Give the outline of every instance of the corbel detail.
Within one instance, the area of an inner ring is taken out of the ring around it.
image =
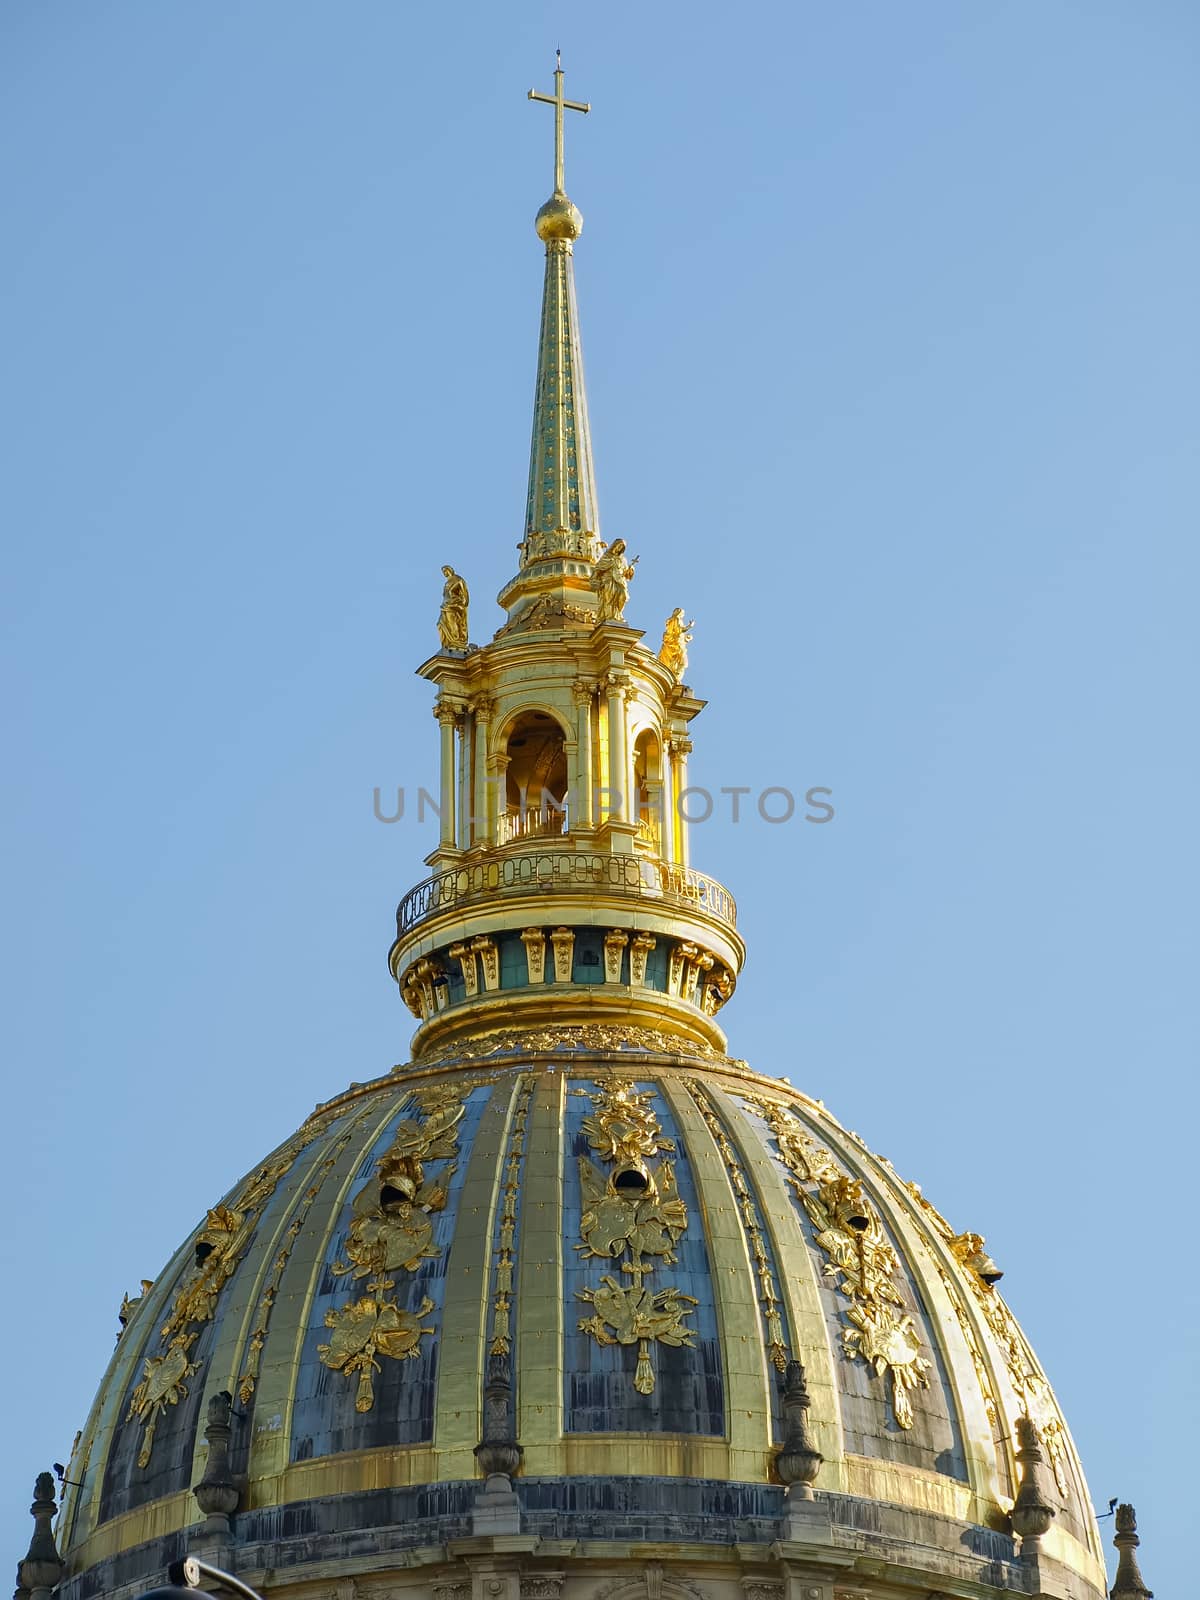
[[[459,962],[464,981],[466,998],[471,999],[479,993],[478,969],[475,951],[468,944],[461,942],[449,947],[448,955]]]
[[[575,933],[572,929],[561,927],[554,930],[551,935],[551,942],[553,949],[554,973],[554,981],[560,983],[570,983],[572,976]]]
[[[630,986],[644,986],[646,981],[647,960],[649,951],[656,946],[656,937],[641,931],[633,936],[630,946]]]
[[[484,986],[487,993],[494,992],[499,989],[500,981],[499,956],[495,941],[491,936],[481,935],[471,940],[470,949],[481,956]]]
[[[612,930],[605,935],[604,946],[605,983],[619,984],[621,976],[622,954],[629,939],[628,933],[621,930]]]
[[[541,984],[545,982],[546,944],[544,931],[540,928],[526,928],[520,936],[525,947],[528,971],[528,980],[530,984]]]

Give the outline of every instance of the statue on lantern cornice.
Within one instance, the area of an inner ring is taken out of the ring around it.
[[[450,565],[444,565],[442,571],[445,581],[440,612],[437,626],[442,650],[464,652],[468,649],[468,618],[469,590],[465,581]]]
[[[628,599],[629,584],[633,577],[637,558],[626,564],[626,541],[617,538],[607,549],[596,564],[592,577],[592,583],[598,597],[598,618],[600,622],[623,621],[623,612]]]
[[[695,625],[695,619],[684,621],[684,608],[677,606],[665,622],[662,642],[659,653],[659,661],[680,682],[688,664],[687,646],[692,640],[691,630]]]

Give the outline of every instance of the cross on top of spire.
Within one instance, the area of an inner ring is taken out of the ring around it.
[[[563,70],[561,64],[561,51],[556,49],[555,90],[553,95],[546,95],[531,88],[528,92],[528,99],[555,106],[555,168],[554,191],[556,195],[565,195],[564,164],[563,112],[568,109],[585,114],[591,110],[590,104],[565,100],[563,90]]]

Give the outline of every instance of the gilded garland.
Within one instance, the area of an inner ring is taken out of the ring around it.
[[[511,1319],[516,1241],[517,1203],[526,1148],[528,1114],[535,1082],[534,1075],[526,1073],[519,1076],[512,1128],[504,1169],[494,1270],[494,1297],[489,1355],[510,1357],[512,1349]]]
[[[393,1295],[397,1280],[392,1274],[416,1271],[425,1260],[439,1257],[441,1248],[433,1243],[432,1215],[446,1208],[449,1180],[456,1169],[457,1127],[465,1112],[466,1085],[434,1085],[414,1091],[412,1098],[423,1116],[403,1119],[369,1181],[353,1197],[344,1260],[333,1263],[334,1274],[367,1280],[365,1294],[338,1309],[327,1310],[324,1321],[332,1337],[316,1348],[320,1361],[333,1370],[358,1379],[355,1407],[361,1413],[372,1409],[375,1399],[373,1376],[380,1369],[378,1355],[401,1361],[421,1355],[421,1338],[435,1331],[421,1322],[434,1308],[433,1301],[424,1296],[415,1313],[402,1309]],[[436,1175],[427,1173],[426,1164],[447,1162]]]
[[[930,1362],[920,1354],[921,1343],[913,1318],[903,1310],[903,1299],[898,1287],[899,1261],[877,1214],[864,1195],[860,1182],[845,1175],[829,1151],[814,1142],[795,1115],[778,1103],[746,1096],[742,1100],[764,1118],[774,1137],[779,1155],[790,1174],[790,1183],[812,1226],[814,1238],[826,1257],[824,1271],[848,1302],[844,1312],[848,1326],[842,1330],[842,1348],[848,1359],[865,1361],[880,1378],[888,1376],[894,1421],[904,1430],[913,1427],[912,1391],[929,1385]]]
[[[777,1290],[775,1272],[756,1199],[752,1193],[733,1145],[705,1090],[695,1080],[687,1080],[687,1089],[698,1107],[725,1163],[741,1216],[757,1280],[768,1358],[779,1373],[786,1372],[790,1354],[784,1331],[781,1300]]]
[[[583,1119],[582,1128],[602,1167],[587,1156],[578,1157],[583,1206],[578,1249],[585,1259],[619,1260],[622,1278],[605,1273],[597,1287],[578,1291],[576,1297],[594,1306],[594,1315],[578,1320],[577,1329],[588,1334],[600,1345],[638,1345],[634,1388],[646,1396],[654,1391],[656,1378],[651,1358],[651,1344],[692,1347],[696,1331],[682,1322],[699,1302],[672,1285],[653,1290],[644,1281],[659,1260],[668,1265],[678,1260],[673,1247],[688,1225],[686,1206],[676,1191],[673,1162],[665,1159],[652,1164],[648,1157],[675,1150],[674,1141],[665,1137],[651,1104],[653,1093],[639,1091],[629,1079],[616,1078],[596,1083],[596,1093],[576,1092],[590,1099],[595,1110]]]

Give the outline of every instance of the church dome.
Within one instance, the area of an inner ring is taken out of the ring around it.
[[[186,1552],[302,1600],[615,1600],[880,1600],[885,1596],[1052,1594],[1060,1600],[1099,1600],[1105,1586],[1099,1539],[1080,1465],[1047,1380],[996,1287],[1001,1274],[978,1234],[961,1230],[817,1101],[731,1056],[721,1019],[746,955],[732,895],[692,865],[684,803],[692,724],[704,707],[685,681],[691,625],[677,606],[653,649],[623,614],[636,569],[623,540],[600,542],[571,252],[548,228],[529,493],[520,570],[499,597],[510,616],[488,643],[470,644],[468,583],[445,565],[438,652],[417,669],[435,687],[440,749],[439,834],[427,877],[400,900],[389,970],[416,1023],[406,1064],[320,1104],[297,1132],[214,1205],[158,1278],[123,1307],[117,1348],[64,1476],[61,1600],[140,1594]],[[47,1475],[34,1502],[41,1544],[22,1566],[27,1600],[50,1600],[52,1483]],[[563,108],[561,70],[555,94],[560,182]]]
[[[108,1592],[180,1554],[206,1464],[205,1419],[214,1396],[232,1394],[229,1478],[238,1485],[239,1572],[275,1573],[382,1547],[399,1566],[405,1551],[470,1535],[489,1355],[507,1358],[524,1530],[551,1541],[702,1542],[767,1552],[786,1509],[778,1459],[787,1438],[788,1363],[805,1365],[810,1441],[823,1459],[813,1479],[839,1548],[882,1553],[948,1581],[1018,1573],[1009,1515],[1017,1488],[1017,1419],[1036,1421],[1058,1512],[1045,1544],[1087,1594],[1103,1589],[1097,1534],[1077,1457],[1040,1368],[992,1281],[995,1271],[978,1236],[959,1232],[820,1104],[730,1058],[608,1024],[581,1043],[574,1030],[482,1035],[461,1056],[397,1070],[319,1107],[298,1132],[221,1200],[131,1311],[68,1475],[84,1479],[63,1510],[74,1597]]]

